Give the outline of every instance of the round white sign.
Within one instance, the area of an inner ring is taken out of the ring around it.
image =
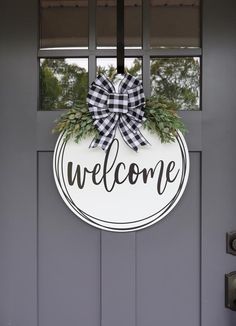
[[[151,145],[140,148],[138,153],[129,148],[118,132],[110,147],[106,153],[99,148],[89,148],[92,139],[85,139],[77,143],[72,139],[65,141],[63,133],[60,135],[55,147],[53,163],[54,175],[57,187],[61,196],[69,208],[79,217],[86,222],[96,227],[110,231],[125,232],[138,230],[149,226],[160,220],[172,210],[182,196],[188,179],[189,169],[189,159],[188,150],[183,135],[179,132],[174,143],[162,144],[158,136],[142,130],[143,134]]]

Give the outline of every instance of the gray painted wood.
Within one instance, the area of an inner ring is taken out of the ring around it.
[[[51,165],[52,154],[39,152],[38,219],[37,226],[37,150],[44,151],[52,150],[56,139],[50,132],[56,112],[36,112],[38,92],[37,87],[38,74],[37,67],[37,0],[13,0],[0,5],[0,46],[1,70],[0,79],[1,117],[0,140],[1,144],[0,177],[1,183],[0,210],[0,326],[57,326],[71,324],[91,325],[164,326],[235,326],[236,314],[224,308],[224,274],[236,269],[236,257],[225,254],[225,232],[236,229],[235,208],[236,210],[234,169],[236,156],[234,142],[236,138],[235,117],[236,47],[235,1],[203,1],[203,87],[202,112],[181,112],[190,131],[187,137],[190,150],[203,152],[191,154],[191,169],[190,182],[182,200],[170,216],[148,229],[131,234],[119,235],[98,231],[75,218],[62,202],[53,183]],[[189,52],[184,49],[171,51],[163,49],[153,51],[153,55],[180,55]],[[83,55],[91,53],[77,51],[68,53]],[[189,54],[201,54],[201,51],[192,49]],[[91,64],[93,68],[90,78],[94,72],[94,59]],[[52,55],[40,50],[39,54]],[[113,49],[106,54],[114,55]],[[135,54],[127,50],[127,55]],[[63,55],[59,50],[55,55]],[[200,253],[203,260],[200,265]],[[37,248],[38,252],[38,270],[37,265]]]
[[[111,325],[116,326],[125,325],[134,326],[136,325],[135,314],[135,295],[136,297],[135,288],[136,287],[135,280],[135,233],[128,233],[124,234],[120,233],[113,233],[105,231],[102,231],[101,262],[101,303],[102,311],[101,326],[109,326]]]
[[[36,199],[36,121],[37,97],[37,1],[33,0],[14,1],[1,1],[0,16],[0,100],[0,146],[1,150],[0,167],[0,291],[0,326],[35,326],[37,322],[36,286],[37,282],[36,263],[37,206]]]
[[[151,326],[155,325],[168,326],[172,325],[181,326],[200,326],[200,240],[201,228],[200,191],[200,153],[191,153],[191,170],[189,182],[182,198],[175,209],[165,218],[157,224],[147,229],[137,233],[137,259],[136,264],[137,268],[136,281],[137,286],[136,290],[137,310],[137,326]]]
[[[236,324],[236,314],[224,308],[224,274],[236,270],[236,258],[225,253],[225,233],[236,229],[236,222],[235,213],[236,209],[235,190],[236,179],[235,172],[236,149],[235,145],[236,135],[235,121],[236,115],[235,95],[236,73],[236,39],[235,35],[236,27],[235,13],[236,9],[236,1],[230,0],[225,2],[219,1],[203,1],[203,50],[204,54],[203,61],[203,111],[202,142],[203,146],[202,165],[202,214],[203,218],[202,229],[202,326],[213,326],[217,325],[232,326]]]
[[[67,208],[57,192],[53,178],[52,171],[52,153],[44,152],[40,152],[38,156],[38,238],[38,287],[39,309],[39,326],[63,326],[67,325],[100,326],[100,231],[89,226],[80,220]]]

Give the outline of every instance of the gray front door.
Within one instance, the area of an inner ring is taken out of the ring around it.
[[[168,217],[150,228],[133,233],[117,234],[96,229],[77,219],[67,208],[57,192],[52,175],[52,156],[56,137],[51,134],[51,129],[58,112],[37,112],[38,92],[38,70],[37,51],[38,47],[37,0],[2,1],[0,15],[0,55],[1,59],[0,82],[1,147],[0,170],[1,189],[0,199],[0,326],[61,326],[70,325],[93,326],[235,326],[236,314],[224,307],[224,274],[236,269],[235,257],[225,253],[225,232],[236,229],[235,170],[235,145],[236,135],[235,120],[236,46],[235,35],[236,25],[235,14],[236,10],[235,1],[204,1],[202,12],[202,111],[181,112],[188,129],[187,140],[190,151],[191,167],[189,183],[181,201]]]

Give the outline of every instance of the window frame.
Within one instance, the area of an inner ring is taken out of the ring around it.
[[[150,63],[152,58],[171,57],[199,57],[200,61],[200,88],[199,111],[202,111],[202,0],[200,0],[199,6],[200,6],[199,22],[200,30],[200,48],[150,48],[149,25],[149,12],[150,14],[149,0],[142,0],[142,35],[143,47],[139,49],[131,48],[125,48],[125,57],[140,57],[142,60],[143,86],[146,97],[149,97],[151,93],[150,74]],[[38,49],[38,65],[41,58],[88,58],[88,79],[90,85],[96,77],[96,57],[116,57],[116,49],[105,48],[101,49],[96,47],[96,0],[88,0],[89,37],[88,49]],[[42,110],[39,106],[37,110]]]

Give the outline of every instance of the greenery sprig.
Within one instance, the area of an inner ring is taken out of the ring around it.
[[[56,120],[56,125],[53,130],[53,133],[58,133],[65,132],[65,140],[67,140],[71,137],[74,137],[77,143],[83,138],[89,136],[93,137],[99,134],[98,133],[93,124],[92,118],[90,113],[86,104],[80,104],[73,108],[67,110],[62,114],[58,120]]]
[[[158,99],[155,97],[151,97],[146,101],[145,112],[146,121],[144,123],[144,128],[149,130],[152,133],[156,133],[159,137],[162,143],[167,143],[174,142],[178,130],[184,133],[187,131],[185,127],[183,122],[177,113],[178,106],[176,104],[165,99]]]
[[[146,121],[144,122],[143,127],[152,133],[156,133],[159,137],[162,143],[168,143],[174,141],[178,130],[185,134],[186,129],[181,119],[177,113],[177,106],[173,102],[155,97],[151,97],[146,101],[145,112]],[[67,141],[70,137],[74,137],[77,143],[83,138],[88,136],[93,137],[99,134],[94,125],[90,113],[86,104],[82,103],[75,107],[67,110],[56,122],[56,126],[52,131],[58,133],[65,132],[65,138]]]

